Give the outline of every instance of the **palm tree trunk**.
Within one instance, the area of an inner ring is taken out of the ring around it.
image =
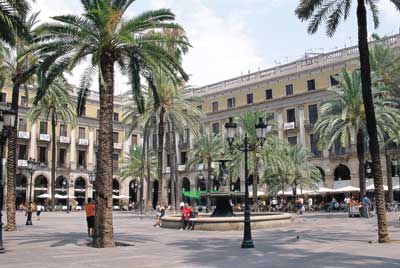
[[[112,163],[113,149],[113,123],[112,118],[113,114],[114,76],[114,64],[112,60],[111,52],[107,53],[101,56],[100,63],[100,79],[99,83],[100,99],[99,139],[96,176],[96,187],[97,195],[96,206],[95,225],[93,243],[94,246],[99,248],[114,247],[113,238],[112,199],[113,161]]]
[[[164,203],[163,196],[163,165],[164,145],[164,127],[165,129],[164,122],[164,116],[165,112],[164,108],[161,108],[159,120],[158,131],[158,157],[157,176],[159,185],[158,192],[158,202],[163,203]]]
[[[147,211],[151,211],[152,209],[152,193],[151,174],[151,170],[150,163],[151,165],[150,157],[151,159],[150,149],[149,144],[150,146],[149,140],[150,132],[147,134],[149,134],[147,138],[145,136],[145,144],[147,148],[146,157],[146,162],[147,174],[146,178],[147,186],[147,191],[146,196],[147,194],[146,203],[146,209]]]
[[[388,192],[388,202],[391,203],[394,201],[393,187],[392,170],[392,163],[391,158],[387,151],[386,146],[385,149],[386,167],[387,176]]]
[[[294,198],[297,198],[297,185],[298,184],[294,183],[292,185],[292,191]]]
[[[52,155],[51,174],[51,210],[55,212],[55,179],[56,173],[55,175],[56,165],[56,126],[57,122],[54,110],[51,115],[52,117],[51,121],[52,135]]]
[[[173,211],[176,211],[176,207],[175,182],[175,167],[176,167],[174,159],[172,137],[174,135],[172,131],[172,123],[168,121],[168,137],[167,141],[168,151],[168,155],[170,163],[170,175],[171,195],[171,206]]]
[[[207,211],[211,212],[211,199],[210,195],[211,189],[211,178],[212,168],[211,166],[212,162],[213,161],[209,160],[207,162],[207,177],[206,184],[207,196],[206,203]]]
[[[258,160],[257,155],[255,150],[253,153],[253,211],[257,212],[258,210],[258,195],[257,197],[258,191]]]
[[[365,168],[364,145],[364,136],[361,129],[360,129],[357,134],[356,143],[357,141],[357,155],[359,164],[359,168],[358,172],[359,176],[360,196],[363,197],[366,193]]]
[[[179,207],[180,200],[182,196],[182,192],[181,191],[182,189],[181,184],[178,183],[179,179],[178,175],[178,171],[176,167],[175,169],[175,190],[176,188],[175,197],[176,195],[175,202],[175,208],[178,209]],[[175,121],[172,121],[172,145],[174,158],[174,162],[176,165],[178,164],[176,146],[176,134],[175,136],[176,130],[175,125]]]
[[[12,96],[12,100],[11,109],[15,111],[17,116],[16,117],[14,126],[9,128],[8,135],[8,143],[7,166],[7,193],[6,200],[7,218],[7,222],[6,231],[15,231],[16,229],[16,172],[17,134],[18,110],[19,91],[20,83],[14,83],[13,87]],[[3,165],[2,158],[1,159],[1,165]]]
[[[358,35],[358,43],[360,58],[362,89],[363,100],[365,109],[366,121],[369,138],[369,146],[372,163],[372,171],[374,179],[374,184],[376,196],[377,208],[378,234],[379,243],[390,242],[385,207],[385,203],[382,171],[380,161],[380,152],[378,139],[375,113],[371,89],[371,74],[369,58],[368,38],[367,27],[367,17],[365,4],[365,0],[358,0],[357,11]]]
[[[142,152],[141,159],[140,178],[140,183],[141,187],[140,192],[140,198],[139,202],[140,210],[140,214],[143,214],[143,208],[144,204],[143,203],[144,189],[145,171],[146,155],[148,148],[147,149],[148,139],[148,127],[149,123],[147,122],[144,127],[143,136],[144,140],[143,141]],[[149,183],[146,178],[147,189],[148,188],[150,187]],[[148,191],[146,191],[146,201],[148,200],[149,196],[147,196]],[[147,204],[145,209],[146,211],[147,209]]]

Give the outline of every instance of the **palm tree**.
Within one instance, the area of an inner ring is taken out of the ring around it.
[[[249,111],[242,114],[238,116],[238,122],[244,132],[247,133],[250,144],[258,144],[255,125],[259,123],[259,119],[262,118],[264,122],[268,125],[271,130],[267,136],[267,141],[265,142],[265,146],[269,146],[271,137],[272,138],[273,131],[272,133],[273,122],[270,119],[268,113],[261,111]],[[250,169],[253,177],[253,210],[256,211],[258,210],[258,199],[257,197],[258,193],[259,175],[259,171],[261,167],[261,162],[262,158],[261,155],[262,147],[256,147],[255,150],[251,151],[251,155],[250,158],[252,159],[249,164]],[[233,169],[243,170],[244,165],[244,161],[243,152],[236,150],[233,153],[236,160],[234,162]],[[232,172],[235,173],[235,171]]]
[[[290,185],[292,189],[294,198],[297,196],[297,186],[313,188],[322,179],[320,171],[309,161],[312,155],[308,149],[299,144],[291,145],[285,142],[276,142],[271,146],[270,150],[264,150],[264,156],[266,163],[266,169],[264,173],[264,181],[274,181],[274,184],[281,186]]]
[[[52,154],[51,175],[51,183],[52,187],[51,192],[51,207],[53,211],[55,207],[55,200],[56,154],[56,128],[59,121],[61,121],[76,124],[76,102],[71,98],[72,88],[62,76],[52,82],[45,94],[40,101],[32,106],[28,114],[28,117],[31,122],[35,122],[40,117],[46,118],[46,122],[50,117],[52,136],[52,146],[51,150]],[[45,83],[46,78],[40,76],[39,83]]]
[[[367,20],[366,3],[370,7],[375,28],[379,26],[378,6],[377,6],[378,0],[357,0],[357,13],[358,43],[359,55],[361,70],[362,95],[365,108],[366,122],[369,139],[369,146],[372,163],[372,171],[374,179],[375,192],[377,193],[377,213],[379,242],[386,242],[390,241],[387,225],[385,206],[382,171],[380,160],[380,153],[376,120],[371,87],[371,71],[369,57]],[[315,33],[323,21],[326,22],[327,36],[333,36],[340,22],[347,19],[351,9],[352,0],[316,0],[312,1],[308,0],[301,0],[295,12],[300,20],[311,20],[308,29],[308,33]],[[396,9],[400,11],[400,2],[397,0],[387,0],[395,5]]]
[[[183,29],[173,22],[175,18],[173,13],[166,9],[145,12],[130,19],[125,19],[124,15],[134,0],[80,0],[85,12],[80,16],[68,15],[52,17],[57,22],[43,24],[39,32],[40,34],[39,43],[30,48],[44,58],[43,67],[51,78],[67,69],[72,69],[86,58],[91,57],[89,68],[84,71],[79,91],[78,109],[81,113],[85,105],[85,100],[93,81],[93,77],[97,72],[100,99],[99,122],[99,141],[97,162],[96,187],[97,194],[96,207],[95,232],[92,243],[96,247],[114,247],[113,239],[112,208],[112,179],[113,175],[112,162],[113,148],[112,144],[113,130],[113,112],[115,64],[130,78],[133,93],[139,105],[142,105],[140,88],[142,76],[151,84],[152,75],[155,69],[160,69],[173,79],[180,77],[187,80],[187,76],[173,55],[163,48],[164,44],[172,44],[183,49],[188,46],[186,37],[174,38],[161,33],[163,29]],[[42,88],[37,96],[39,100],[47,88]]]
[[[121,175],[122,179],[128,179],[133,178],[140,177],[140,200],[138,203],[141,213],[143,213],[143,205],[141,201],[143,198],[143,182],[141,174],[142,172],[142,163],[145,163],[145,168],[151,170],[150,176],[145,176],[147,187],[150,188],[150,184],[151,178],[155,178],[155,171],[154,167],[155,165],[154,161],[143,161],[143,153],[144,151],[142,145],[135,145],[130,147],[130,151],[126,154],[121,170]]]
[[[25,27],[29,32],[24,37],[18,38],[14,47],[5,47],[3,51],[4,53],[4,57],[2,69],[4,77],[6,77],[6,83],[12,85],[12,97],[11,108],[18,116],[19,96],[20,88],[25,86],[26,92],[28,86],[33,84],[34,77],[37,67],[37,60],[33,55],[27,52],[27,47],[33,36],[33,28],[37,21],[38,13],[34,13],[28,18],[23,20]],[[16,204],[15,203],[16,166],[17,134],[17,127],[18,117],[15,121],[15,126],[8,129],[8,142],[7,165],[7,197],[6,201],[7,207],[7,225],[6,230],[11,231],[16,230],[15,213]]]
[[[213,172],[212,167],[212,163],[219,159],[224,151],[224,144],[220,136],[212,133],[205,133],[198,136],[194,143],[193,148],[189,157],[188,166],[190,168],[194,168],[192,169],[197,170],[200,163],[203,169],[207,169],[206,189],[208,193],[211,191],[211,176]],[[209,195],[207,198],[207,209],[210,210],[211,208],[211,200]]]
[[[12,46],[16,45],[18,38],[23,36],[27,31],[28,29],[25,24],[25,18],[30,8],[26,0],[5,0],[0,2],[0,39],[8,44]]]

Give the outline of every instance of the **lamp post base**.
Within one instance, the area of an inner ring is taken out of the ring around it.
[[[254,248],[254,245],[253,240],[243,240],[242,245],[241,243],[241,248]]]
[[[32,225],[32,212],[28,212],[27,214],[27,218],[26,225]]]

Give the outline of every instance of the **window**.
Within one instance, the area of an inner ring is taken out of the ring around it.
[[[218,135],[219,133],[219,123],[213,123],[212,126],[212,132],[214,135]]]
[[[318,148],[317,143],[317,141],[314,134],[311,134],[310,137],[310,147],[311,151],[314,155],[315,156],[321,156],[321,152]]]
[[[138,136],[135,134],[133,134],[131,138],[131,144],[133,145],[137,145],[138,143]]]
[[[197,108],[198,110],[202,111],[202,105],[198,105]]]
[[[286,96],[290,96],[293,95],[294,87],[293,89],[293,84],[288,84],[290,85],[286,85]]]
[[[290,109],[288,110],[287,111],[287,123],[295,122],[296,120],[296,116],[295,109]]]
[[[273,94],[272,89],[269,89],[265,90],[265,96],[266,100],[269,100],[273,98]]]
[[[113,120],[115,121],[119,121],[119,114],[120,113],[114,112],[113,116]]]
[[[40,122],[40,134],[47,134],[47,127],[48,123],[46,122]]]
[[[187,144],[189,141],[189,129],[184,129],[183,133],[182,142],[183,144]]]
[[[38,158],[40,163],[42,164],[46,164],[47,162],[47,147],[39,147],[38,154],[39,154]]]
[[[171,154],[168,153],[167,156],[167,161],[166,166],[169,167],[171,166]]]
[[[26,107],[28,106],[28,97],[26,96],[21,96],[21,106]]]
[[[113,132],[113,142],[115,143],[119,143],[119,133],[117,132]]]
[[[0,96],[0,102],[2,103],[6,103],[6,98],[7,94],[3,92],[2,92]]]
[[[19,146],[18,144],[18,159],[21,160],[27,160],[28,158],[28,154],[27,145],[20,144]]]
[[[227,101],[227,107],[230,108],[234,108],[235,106],[235,98],[228,98]]]
[[[100,112],[98,108],[96,111],[96,118],[99,119],[100,117]]]
[[[79,127],[78,134],[79,139],[85,139],[85,135],[86,137],[85,132],[85,128],[83,127]]]
[[[119,160],[119,154],[113,154],[113,168],[116,169],[120,166],[118,164]]]
[[[58,160],[59,166],[63,166],[61,167],[65,166],[66,153],[66,149],[62,148],[60,148],[59,151],[59,162]]]
[[[68,137],[66,136],[68,136],[67,133],[67,125],[63,124],[60,124],[60,136]]]
[[[311,79],[313,80],[307,80],[307,85],[308,91],[312,91],[316,89],[316,86],[315,79]]]
[[[253,104],[253,94],[251,93],[249,94],[247,94],[246,98],[247,96],[247,104]]]
[[[330,84],[331,86],[335,86],[339,85],[339,75],[337,74],[333,74],[335,75],[331,75],[330,78]]]
[[[288,140],[289,144],[294,145],[298,144],[297,143],[297,136],[290,136],[292,137],[288,137]]]
[[[269,121],[273,121],[274,119],[274,112],[268,112],[268,119]]]
[[[345,153],[345,148],[343,148],[340,142],[340,140],[339,140],[335,142],[334,147],[334,154],[337,155],[344,155]]]
[[[78,166],[82,168],[85,168],[86,166],[86,151],[79,150],[78,153]]]
[[[180,156],[181,164],[181,165],[185,165],[187,161],[187,152],[181,152],[180,154],[181,158]]]
[[[26,119],[22,118],[19,118],[18,126],[18,130],[21,131],[22,131],[26,132],[27,130],[27,123]]]
[[[309,120],[310,124],[315,124],[315,123],[318,119],[318,111],[317,104],[312,104],[314,105],[310,105],[308,106],[309,112]]]
[[[213,102],[212,105],[212,111],[214,112],[218,112],[218,102]]]
[[[86,115],[86,107],[85,107],[83,108],[82,108],[80,116],[83,117],[87,116]]]

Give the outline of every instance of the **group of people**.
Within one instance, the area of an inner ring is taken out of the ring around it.
[[[187,203],[181,202],[180,205],[181,221],[180,230],[194,230],[195,227],[196,217],[198,213]],[[161,203],[157,203],[156,208],[156,221],[154,225],[152,226],[157,227],[161,227],[161,222],[162,218],[165,214],[166,209],[170,209],[170,206],[166,207],[166,206],[161,205]]]

